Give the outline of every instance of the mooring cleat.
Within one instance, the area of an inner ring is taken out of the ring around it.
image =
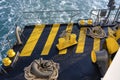
[[[9,49],[7,52],[8,57],[12,58],[12,56],[13,58],[16,54],[13,49]]]
[[[92,49],[91,55],[91,59],[93,63],[96,63],[97,59],[96,52],[93,50]]]
[[[120,37],[120,30],[119,28],[116,32],[116,38],[114,39],[118,40]]]
[[[108,51],[109,54],[113,54],[118,51],[119,47],[119,45],[117,41],[112,37],[108,37],[107,39],[106,37],[106,47]]]
[[[6,67],[11,65],[12,61],[11,62],[10,58],[7,57],[3,59],[2,62],[5,67],[6,65]]]
[[[108,52],[104,49],[100,51],[96,51],[96,52],[93,50],[92,49],[91,55],[91,59],[93,63],[96,63],[101,74],[101,76],[105,76],[104,75],[106,72],[109,66],[109,57]]]
[[[77,44],[76,38],[76,34],[71,34],[70,37],[70,39],[63,38],[59,38],[59,40],[57,41],[59,41],[57,45],[56,45],[59,51],[60,50],[67,48],[76,44]]]
[[[115,32],[112,28],[108,27],[108,36],[114,38],[115,40],[115,35],[114,37]]]
[[[79,23],[81,25],[85,25],[85,20],[80,20]]]
[[[87,23],[89,24],[87,25],[92,25],[93,23],[92,19],[88,19]]]

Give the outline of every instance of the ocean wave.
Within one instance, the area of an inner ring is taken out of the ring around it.
[[[6,1],[7,0],[1,0],[0,3],[0,4]]]

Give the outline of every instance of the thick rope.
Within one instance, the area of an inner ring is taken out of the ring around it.
[[[53,70],[52,74],[47,77],[43,78],[41,75],[41,77],[37,77],[37,76],[31,73],[31,67],[34,62],[36,63],[36,61],[38,65],[41,65],[41,62],[47,61],[49,60],[41,60],[43,61],[39,60],[34,60],[29,66],[24,69],[24,73],[25,73],[24,77],[28,80],[57,80],[58,76],[58,73],[59,67],[58,63],[56,63],[51,60],[48,61],[52,64],[50,65],[53,69]],[[42,69],[41,70],[42,72]]]
[[[90,31],[88,33],[87,31],[87,35],[93,38],[105,38],[106,37],[106,33],[105,32],[100,26],[95,26],[97,27],[93,27],[92,29],[88,27],[87,29]]]

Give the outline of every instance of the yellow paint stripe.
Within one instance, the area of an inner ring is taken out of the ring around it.
[[[76,50],[76,53],[83,53],[84,51],[84,49],[86,37],[87,28],[86,27],[82,27],[80,30],[80,32],[78,42]]]
[[[30,56],[32,53],[36,44],[44,29],[45,25],[43,24],[39,25],[35,25],[35,27],[31,34],[24,47],[20,54],[20,56]]]
[[[60,50],[59,53],[60,54],[66,54],[67,53],[67,49],[62,49],[64,50]]]
[[[68,30],[72,30],[73,23],[72,22],[70,26],[68,23],[66,30],[67,31]],[[60,54],[66,54],[67,53],[67,49],[62,49],[64,50],[60,50],[59,53]]]
[[[55,38],[60,26],[60,24],[53,24],[53,26],[47,40],[42,52],[41,55],[48,55],[49,52],[53,43]]]
[[[100,39],[99,38],[96,38],[94,39],[93,48],[94,51],[99,51],[100,49]]]

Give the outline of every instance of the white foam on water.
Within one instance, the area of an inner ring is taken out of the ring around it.
[[[0,4],[6,1],[7,0],[1,0],[0,3]]]
[[[6,14],[5,13],[5,12],[1,12],[0,15]]]
[[[3,7],[0,7],[0,9],[3,9]]]

